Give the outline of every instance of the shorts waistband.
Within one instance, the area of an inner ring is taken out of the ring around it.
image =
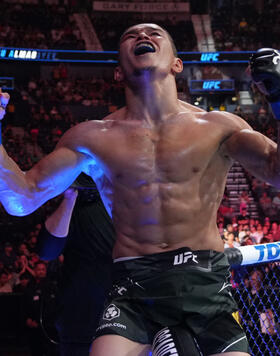
[[[121,260],[117,259],[113,265],[114,274],[119,276],[125,273],[137,274],[146,270],[150,273],[174,269],[183,269],[194,268],[208,271],[212,271],[212,266],[221,261],[224,266],[228,263],[224,253],[211,250],[192,250],[186,246],[175,250],[157,253]]]

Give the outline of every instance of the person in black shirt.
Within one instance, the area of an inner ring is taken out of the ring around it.
[[[249,224],[250,219],[250,215],[248,213],[246,208],[242,208],[241,213],[241,214],[237,216],[237,220],[239,225],[245,225]]]
[[[33,279],[29,283],[24,293],[24,314],[25,312],[24,322],[26,330],[28,345],[32,356],[57,356],[57,349],[56,345],[52,343],[45,333],[46,327],[49,332],[53,336],[52,324],[53,326],[55,303],[55,287],[47,276],[47,266],[42,260],[36,263],[34,270],[35,274]],[[44,319],[44,326],[41,320],[43,308],[46,316]]]
[[[62,266],[57,298],[58,311],[56,321],[56,326],[58,331],[61,356],[88,356],[90,348],[104,303],[105,297],[111,282],[112,251],[115,235],[111,219],[104,207],[94,183],[89,177],[82,173],[76,180],[72,188],[67,189],[61,203],[52,215],[48,217],[43,228],[38,237],[39,245],[39,254],[41,258],[48,260],[55,258],[63,251],[64,261]]]

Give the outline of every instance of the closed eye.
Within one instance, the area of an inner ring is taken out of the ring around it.
[[[137,36],[134,34],[128,34],[130,35],[126,35],[125,38],[134,38]]]
[[[136,34],[130,33],[132,34],[127,34],[122,37],[120,41],[120,43],[124,42],[125,40],[130,39],[136,38]]]

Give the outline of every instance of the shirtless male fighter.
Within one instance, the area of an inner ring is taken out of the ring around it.
[[[261,134],[252,130],[250,126],[239,117],[225,112],[206,112],[178,100],[175,79],[175,75],[183,70],[182,62],[177,56],[173,41],[165,30],[154,24],[138,24],[126,30],[120,39],[119,64],[115,71],[115,79],[125,83],[126,106],[111,115],[104,121],[91,121],[82,123],[72,128],[62,137],[55,150],[24,174],[0,145],[0,200],[9,214],[20,215],[29,214],[49,199],[63,192],[82,171],[94,178],[107,209],[111,209],[117,237],[113,252],[114,264],[114,282],[92,346],[91,356],[147,356],[152,345],[153,356],[178,355],[207,355],[248,356],[248,344],[243,330],[235,318],[237,307],[230,294],[228,262],[223,252],[223,244],[216,225],[216,213],[223,195],[227,173],[235,159],[255,176],[280,188],[280,155],[276,144]],[[279,99],[280,78],[279,53],[271,49],[258,51],[251,60],[252,76],[263,82],[263,93],[274,100],[273,107],[276,117],[280,120]],[[105,174],[108,184],[101,184],[96,166]]]

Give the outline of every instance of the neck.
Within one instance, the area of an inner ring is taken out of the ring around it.
[[[154,79],[151,71],[146,70],[136,76],[132,80],[128,82],[125,91],[127,107],[127,116],[137,120],[145,121],[151,124],[154,124],[162,122],[172,114],[179,112],[176,83],[173,74],[160,79]]]

